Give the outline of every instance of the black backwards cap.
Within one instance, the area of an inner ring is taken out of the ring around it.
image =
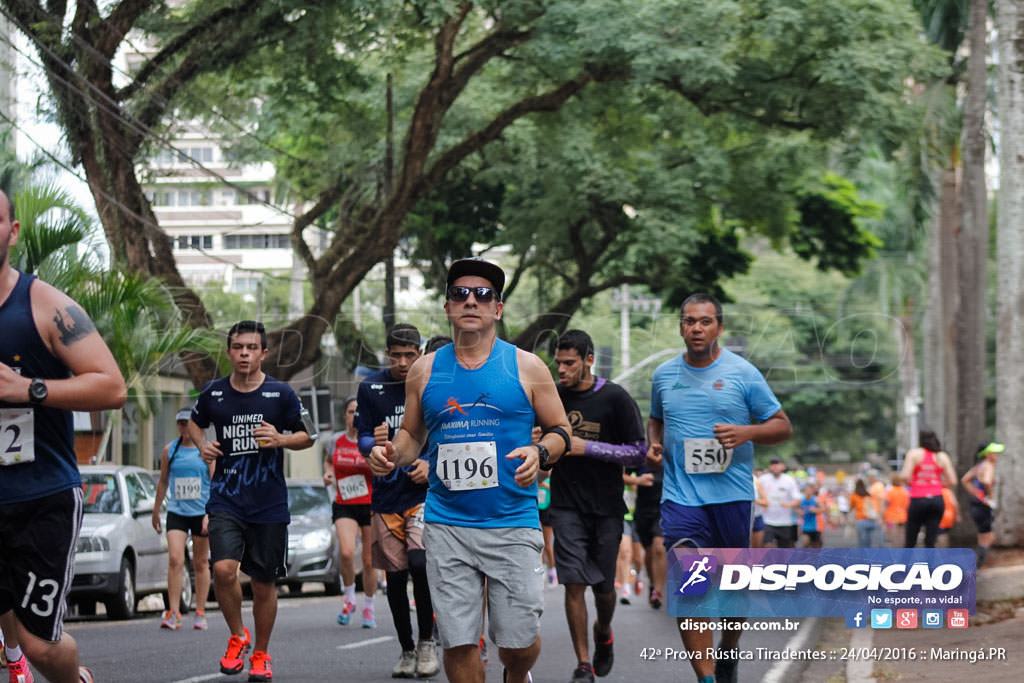
[[[489,281],[496,292],[498,300],[500,300],[505,281],[505,275],[503,271],[498,265],[480,258],[466,258],[454,261],[449,268],[447,276],[446,287],[451,287],[458,278],[465,276],[479,276]]]

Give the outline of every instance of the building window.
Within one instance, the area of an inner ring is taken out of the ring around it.
[[[180,206],[184,207],[197,206],[208,206],[211,202],[211,195],[210,190],[184,189],[178,190],[161,190],[155,193],[154,198],[154,205],[159,206]]]
[[[212,245],[213,239],[212,235],[181,235],[176,238],[176,246],[178,250],[193,249],[212,249]]]
[[[399,291],[408,291],[410,288],[410,277],[406,275],[400,275],[399,278]]]
[[[286,249],[290,248],[290,239],[288,234],[237,234],[235,235],[225,235],[224,240],[224,249]]]
[[[232,286],[232,291],[241,294],[254,293],[258,291],[260,278],[259,277],[241,276],[237,276],[233,279]]]

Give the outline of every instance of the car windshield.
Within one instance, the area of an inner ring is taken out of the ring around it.
[[[323,487],[311,485],[289,485],[288,490],[288,498],[289,510],[292,515],[300,516],[309,515],[321,515],[330,516],[330,502]]]
[[[83,487],[83,513],[105,513],[118,514],[122,513],[122,504],[115,476],[111,474],[93,473],[82,473]]]

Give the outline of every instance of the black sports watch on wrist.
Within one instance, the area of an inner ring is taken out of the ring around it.
[[[48,397],[48,391],[45,381],[41,378],[33,378],[29,387],[29,400],[31,404],[37,405],[42,403]]]
[[[553,464],[549,463],[550,455],[548,449],[541,443],[539,442],[535,445],[538,450],[539,458],[539,468],[545,471],[549,471],[553,468]]]

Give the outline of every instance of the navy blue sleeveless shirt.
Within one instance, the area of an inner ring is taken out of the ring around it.
[[[0,466],[0,504],[33,500],[81,486],[74,446],[72,411],[37,405],[0,402],[0,447],[7,455],[2,462],[31,457],[35,459]],[[0,360],[22,375],[30,378],[65,379],[71,376],[68,368],[48,350],[36,327],[31,308],[30,289],[36,276],[19,272],[18,281],[8,297],[0,306]],[[28,448],[30,435],[32,447]]]

